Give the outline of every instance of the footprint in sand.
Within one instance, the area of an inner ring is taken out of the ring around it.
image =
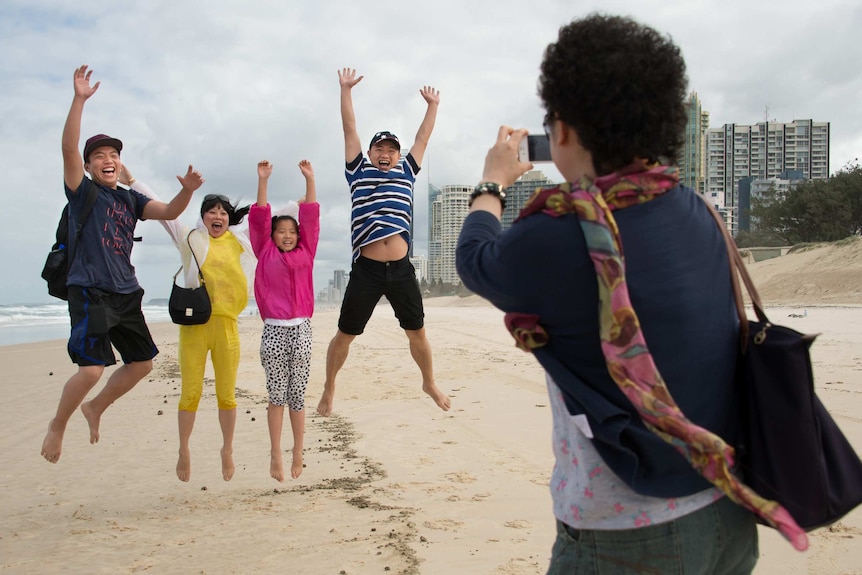
[[[443,520],[427,521],[423,523],[424,527],[429,529],[449,531],[450,530],[457,530],[465,524],[462,522],[449,519],[441,519]]]
[[[446,473],[443,477],[449,481],[456,483],[472,483],[478,480],[476,477],[467,472],[455,472],[453,473]]]
[[[430,494],[442,492],[454,492],[457,488],[453,486],[447,485],[433,485],[425,488],[426,493]]]
[[[853,526],[848,525],[838,522],[820,532],[828,538],[836,538],[851,539],[856,537],[862,535],[862,530]]]

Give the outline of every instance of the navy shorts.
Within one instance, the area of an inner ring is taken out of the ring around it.
[[[352,266],[341,309],[338,325],[339,330],[350,335],[360,335],[363,331],[381,297],[385,296],[392,307],[401,327],[406,330],[418,330],[424,326],[424,312],[421,294],[414,267],[406,256],[400,260],[388,262],[375,261],[360,255]]]
[[[124,363],[150,360],[158,354],[158,350],[151,336],[141,309],[144,290],[140,289],[130,294],[123,294],[108,292],[94,288],[83,288],[79,286],[70,286],[68,293],[68,305],[71,323],[71,333],[67,347],[69,355],[73,362],[81,366],[99,365],[104,366],[114,365],[116,361],[112,346],[119,352]]]

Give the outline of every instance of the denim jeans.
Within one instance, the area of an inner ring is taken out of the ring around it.
[[[578,530],[557,521],[557,537],[553,547],[548,575],[621,575],[625,574],[654,575],[676,574],[683,575],[739,575],[751,573],[758,559],[758,542],[755,518],[753,514],[723,497],[711,505],[670,522],[635,529],[617,530]]]

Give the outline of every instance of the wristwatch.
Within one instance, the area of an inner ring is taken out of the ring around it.
[[[500,186],[500,185],[494,182],[483,182],[476,186],[470,196],[468,207],[472,205],[473,201],[480,195],[488,194],[496,196],[500,200],[502,209],[505,210],[506,201],[506,193]]]

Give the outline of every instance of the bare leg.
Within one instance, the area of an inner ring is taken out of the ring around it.
[[[347,334],[339,330],[329,344],[326,359],[326,378],[323,395],[320,400],[317,410],[318,414],[324,416],[331,415],[333,407],[335,390],[335,379],[337,374],[344,364],[348,355],[350,345],[356,336]]]
[[[48,462],[57,463],[61,454],[63,437],[68,421],[91,389],[96,385],[104,370],[104,366],[82,366],[67,382],[64,386],[55,416],[50,422],[48,430],[42,445],[41,454]]]
[[[100,419],[102,415],[112,403],[128,392],[142,379],[151,372],[153,365],[152,359],[126,364],[117,369],[110,377],[105,386],[93,399],[81,405],[81,410],[88,422],[90,430],[90,444],[99,442],[99,429]]]
[[[194,426],[196,415],[195,411],[178,410],[178,424],[180,445],[179,450],[179,455],[176,470],[177,476],[181,481],[188,482],[190,478],[190,437]]]
[[[301,475],[303,468],[303,445],[304,439],[305,409],[298,411],[289,410],[289,414],[294,440],[294,444],[292,452],[292,456],[291,475],[293,479],[297,478]]]
[[[271,462],[270,471],[271,477],[280,482],[284,482],[284,477],[283,462],[281,446],[281,439],[283,424],[283,420],[284,406],[269,403],[267,413],[269,431],[271,443]]]
[[[232,455],[233,451],[233,440],[236,421],[236,408],[230,409],[219,409],[219,421],[223,436],[223,446],[221,450],[222,467],[223,477],[225,481],[230,481],[234,473],[235,469],[234,463]]]
[[[417,330],[404,330],[409,340],[410,351],[413,358],[421,372],[423,381],[422,390],[430,396],[441,409],[448,411],[450,407],[450,399],[436,385],[433,378],[432,355],[430,343],[427,338],[424,327]]]

